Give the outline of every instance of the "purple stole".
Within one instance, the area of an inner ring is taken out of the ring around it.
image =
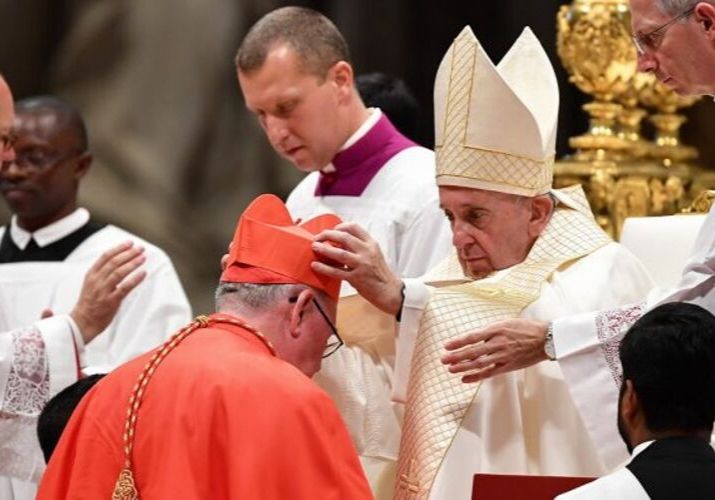
[[[360,196],[377,173],[390,159],[403,150],[417,145],[399,132],[392,124],[384,113],[371,129],[360,139],[350,147],[336,154],[332,162],[336,172],[328,173],[321,173],[315,191],[315,196]]]

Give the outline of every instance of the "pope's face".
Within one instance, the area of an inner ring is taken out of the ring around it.
[[[295,51],[287,45],[279,45],[270,50],[262,66],[249,73],[239,71],[238,77],[247,107],[257,118],[271,144],[278,154],[289,160],[302,171],[312,171],[320,169],[329,164],[347,138],[347,126],[341,115],[341,85],[335,80],[335,66],[322,78],[308,72],[303,68]]]
[[[645,52],[638,55],[638,70],[646,72],[652,72],[658,80],[680,94],[685,95],[715,94],[715,48],[710,41],[703,24],[695,14],[690,14],[675,22],[652,35],[644,37],[646,42]],[[675,18],[681,13],[670,14],[661,11],[654,0],[630,0],[632,32],[635,36],[649,34]]]
[[[480,279],[497,270],[508,268],[521,262],[525,259],[535,238],[532,220],[531,199],[482,190],[459,187],[439,187],[440,204],[450,223],[453,235],[452,241],[465,274],[474,279]]]

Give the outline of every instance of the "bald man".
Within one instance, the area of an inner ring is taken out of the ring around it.
[[[47,311],[43,312],[41,321],[39,315],[21,327],[7,331],[0,327],[0,473],[28,478],[36,468],[32,453],[27,453],[26,444],[34,439],[34,423],[44,403],[60,390],[77,380],[80,373],[78,355],[84,351],[84,345],[94,339],[111,321],[125,296],[144,279],[144,272],[132,273],[144,262],[143,249],[126,242],[102,255],[90,269],[86,276],[77,302],[69,314],[52,315]],[[13,124],[14,116],[12,94],[5,80],[0,75],[0,173],[15,160]],[[4,498],[13,495],[8,483],[0,487],[0,497]]]
[[[15,143],[0,172],[0,192],[13,214],[10,225],[0,228],[0,331],[21,327],[37,320],[46,308],[56,312],[69,311],[81,292],[82,278],[95,260],[107,250],[125,241],[132,241],[134,246],[143,248],[145,279],[123,303],[116,316],[85,350],[80,361],[86,374],[107,372],[120,364],[157,346],[170,334],[188,322],[191,316],[189,304],[170,260],[162,250],[121,229],[91,220],[89,212],[77,204],[78,188],[92,164],[85,126],[80,115],[70,104],[55,97],[37,97],[17,102],[14,123],[8,142]],[[32,451],[37,468],[23,478],[31,482],[0,480],[0,498],[34,498],[35,484],[44,463],[35,437],[24,445]]]

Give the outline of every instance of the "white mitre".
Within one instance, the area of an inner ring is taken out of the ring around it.
[[[540,42],[527,26],[496,68],[468,25],[452,43],[439,66],[434,87],[435,143],[437,170],[437,185],[442,186],[456,186],[528,196],[545,194],[551,190],[552,184],[559,101],[558,85],[552,65]]]

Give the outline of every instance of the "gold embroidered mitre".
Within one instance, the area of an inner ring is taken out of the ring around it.
[[[541,44],[529,28],[525,29],[496,68],[470,28],[465,27],[449,48],[438,69],[434,89],[435,145],[437,168],[437,185],[442,186],[455,186],[489,190],[525,196],[534,196],[548,193],[552,184],[559,97],[557,81],[553,68]]]

